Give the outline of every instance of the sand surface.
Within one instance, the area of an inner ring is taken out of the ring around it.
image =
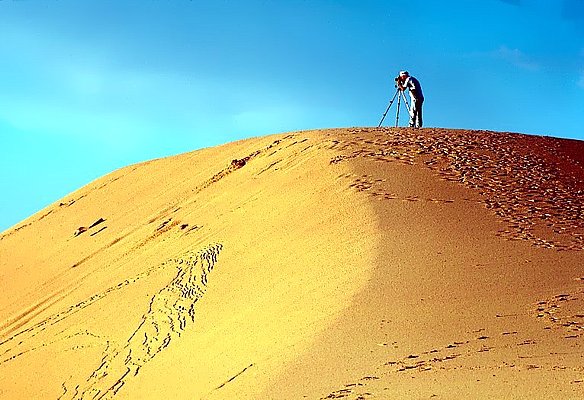
[[[436,129],[352,128],[298,132],[256,138],[126,167],[88,184],[0,235],[0,399],[305,399],[506,399],[584,399],[584,142],[497,132]]]

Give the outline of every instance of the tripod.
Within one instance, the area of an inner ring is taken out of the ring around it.
[[[401,102],[402,98],[407,108],[409,114],[411,114],[410,107],[404,92],[398,88],[397,88],[395,93],[393,97],[390,101],[384,113],[380,122],[379,123],[378,127],[382,127],[381,126],[389,110],[396,98],[396,96],[398,100],[396,114],[396,119],[395,126],[398,127]]]

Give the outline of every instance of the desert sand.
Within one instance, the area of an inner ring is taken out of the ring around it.
[[[509,133],[424,128],[350,128],[296,132],[255,138],[129,166],[100,178],[0,234],[0,399],[584,399],[584,142]]]

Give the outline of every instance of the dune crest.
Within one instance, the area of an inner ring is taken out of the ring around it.
[[[187,399],[330,398],[577,398],[584,389],[584,369],[581,365],[584,325],[584,219],[582,213],[584,190],[584,142],[506,133],[438,129],[352,128],[290,133],[256,138],[126,167],[85,186],[0,235],[0,394],[0,398],[183,398]]]

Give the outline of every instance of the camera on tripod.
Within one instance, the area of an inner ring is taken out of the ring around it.
[[[400,76],[394,78],[396,91],[393,97],[390,101],[388,106],[383,115],[379,123],[378,127],[382,127],[381,126],[387,114],[393,103],[397,98],[396,121],[395,126],[397,127],[399,123],[399,119],[400,107],[402,99],[405,104],[406,108],[409,113],[410,107],[406,97],[404,93],[404,89],[400,83]]]
[[[398,82],[400,78],[400,76],[398,76],[394,78],[395,83],[394,87],[397,88],[398,86]]]

